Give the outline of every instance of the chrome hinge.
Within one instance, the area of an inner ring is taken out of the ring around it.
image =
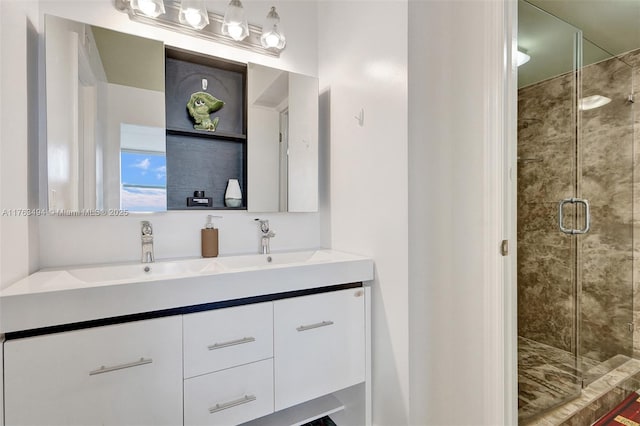
[[[633,103],[635,102],[634,95],[632,92],[630,95],[629,93],[627,100],[629,103]]]
[[[509,245],[508,240],[502,240],[500,247],[500,251],[502,256],[508,256],[509,252]]]
[[[283,138],[282,133],[279,133],[279,142],[282,142]]]
[[[633,322],[629,322],[628,324],[627,322],[628,331],[631,333],[633,333],[635,329],[635,324]]]

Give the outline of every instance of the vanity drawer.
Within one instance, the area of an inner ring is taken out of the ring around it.
[[[184,315],[183,319],[184,371],[184,377],[188,378],[248,363],[273,357],[273,302],[255,304],[235,307]]]
[[[185,380],[184,385],[184,425],[234,425],[273,413],[273,359],[264,360]]]
[[[365,335],[364,288],[350,289],[282,300],[274,302],[274,335],[275,411],[280,410],[361,382],[365,380]]]

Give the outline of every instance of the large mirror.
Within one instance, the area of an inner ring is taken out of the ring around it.
[[[248,210],[258,212],[313,212],[318,210],[318,79],[308,76],[250,63],[248,69],[248,181],[249,189]]]
[[[83,209],[145,211],[161,211],[166,209],[164,66],[164,43],[47,15],[45,21],[48,184],[48,209],[74,211]]]
[[[85,209],[155,212],[167,210],[166,168],[165,77],[165,43],[48,15],[45,19],[46,110],[47,124],[48,208],[60,211],[79,211]],[[247,150],[247,210],[254,212],[315,212],[318,208],[318,79],[253,64],[249,64],[247,82],[248,111]]]

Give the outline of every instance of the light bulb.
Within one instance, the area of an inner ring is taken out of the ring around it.
[[[202,17],[198,10],[193,9],[189,9],[185,11],[185,18],[188,23],[192,26],[197,28],[201,23],[202,21]]]
[[[138,10],[144,14],[151,17],[157,17],[165,12],[164,4],[162,0],[132,0],[131,3],[132,8]]]
[[[180,22],[199,30],[203,28],[209,24],[208,13],[203,0],[182,0],[180,8],[179,17]]]
[[[240,24],[230,24],[228,27],[229,36],[236,40],[241,40],[245,37],[242,37],[243,30]]]
[[[280,40],[280,37],[276,34],[272,32],[270,32],[265,35],[264,39],[266,44],[268,48],[272,48],[277,46]]]
[[[281,50],[285,47],[286,41],[285,36],[279,28],[280,18],[275,9],[275,7],[272,7],[266,18],[263,26],[262,33],[260,40],[263,47]]]
[[[239,0],[231,0],[225,13],[222,26],[222,33],[237,41],[241,41],[249,35],[248,23],[247,22],[242,4]]]

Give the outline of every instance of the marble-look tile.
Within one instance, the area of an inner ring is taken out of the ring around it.
[[[608,412],[623,400],[628,394],[637,390],[636,386],[640,381],[640,361],[635,359],[627,359],[623,364],[610,371],[583,389],[577,398],[545,413],[520,422],[524,425],[549,425],[582,426],[591,424]]]
[[[518,395],[519,417],[520,421],[525,421],[543,411],[547,410],[580,394],[581,384],[576,358],[569,352],[544,344],[520,337],[518,341],[519,345],[518,352]]]

